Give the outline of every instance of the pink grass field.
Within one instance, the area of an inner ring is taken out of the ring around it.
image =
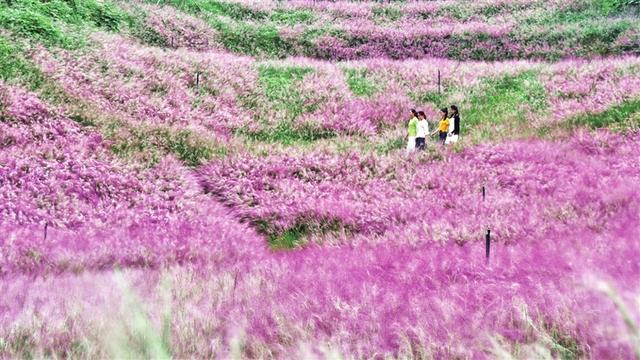
[[[633,356],[634,342],[613,302],[599,290],[596,280],[610,283],[631,310],[638,293],[640,201],[636,190],[640,177],[640,160],[637,135],[579,134],[568,142],[518,141],[472,147],[459,153],[442,152],[442,160],[419,157],[309,154],[256,158],[241,156],[213,162],[194,172],[168,160],[148,170],[114,160],[100,138],[47,108],[34,96],[6,85],[2,89],[5,104],[2,143],[2,264],[2,338],[8,348],[24,341],[42,354],[67,353],[90,339],[98,340],[109,316],[123,296],[113,284],[118,268],[137,295],[151,319],[163,318],[154,304],[169,296],[172,355],[177,356],[226,356],[234,330],[243,334],[243,353],[248,357],[299,356],[304,349],[315,354],[326,348],[348,356],[491,357],[495,338],[525,348],[546,333],[581,357],[626,358]],[[295,222],[318,228],[329,218],[340,226],[298,250],[272,252],[247,222],[265,219],[275,229],[289,229]],[[485,227],[491,227],[494,239],[492,259],[485,264],[483,238]],[[103,346],[84,345],[92,356],[103,356]],[[481,202],[480,186],[488,188],[487,200]],[[169,279],[169,289],[159,290],[162,279]],[[187,326],[194,336],[183,334],[182,327]],[[639,312],[630,310],[635,322]],[[44,223],[50,224],[44,238]]]
[[[383,5],[370,2],[228,1],[252,12],[307,11],[315,16],[308,26],[331,26],[337,32],[314,40],[322,53],[304,57],[295,49],[282,59],[243,55],[226,50],[210,18],[151,3],[119,4],[128,12],[140,17],[167,45],[152,46],[125,32],[90,31],[84,47],[68,48],[28,43],[21,56],[42,75],[44,85],[36,90],[16,79],[0,81],[0,358],[46,358],[397,359],[640,359],[640,112],[628,110],[640,97],[640,57],[632,53],[586,59],[569,56],[556,62],[536,60],[546,45],[524,47],[520,42],[493,49],[498,62],[447,59],[447,34],[488,34],[503,42],[519,25],[508,13],[543,16],[542,2],[485,0],[462,5],[463,14],[452,13],[460,2],[450,0]],[[444,147],[429,139],[426,152],[405,153],[404,136],[410,107],[422,108],[433,123],[439,106],[459,103],[464,123],[460,144]],[[614,124],[591,126],[578,120],[597,116],[625,117]],[[278,26],[279,36],[302,37],[306,26]],[[403,9],[401,17],[380,21],[379,8]],[[359,46],[346,43],[335,34],[370,39]],[[568,9],[570,5],[555,1],[547,5],[549,11]],[[490,258],[484,254],[487,230],[491,233]],[[410,27],[428,14],[428,24]],[[429,47],[415,39],[434,41]],[[630,30],[628,43],[638,36]]]

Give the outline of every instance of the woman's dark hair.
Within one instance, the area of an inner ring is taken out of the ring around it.
[[[439,109],[444,113],[443,119],[448,117],[448,110],[446,107],[444,108]]]
[[[411,109],[411,113],[415,116],[417,117],[418,115],[418,111],[417,113],[416,109]]]
[[[450,107],[453,112],[454,110],[457,115],[459,112],[458,107],[455,105],[451,105]]]
[[[425,119],[426,119],[426,115],[424,111],[419,111],[418,113],[420,117],[424,118]]]

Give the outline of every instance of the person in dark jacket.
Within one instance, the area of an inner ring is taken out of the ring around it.
[[[450,124],[450,130],[446,140],[446,144],[453,144],[457,142],[459,138],[460,130],[460,119],[459,110],[456,105],[450,105],[450,111],[451,109],[450,116],[451,121]]]

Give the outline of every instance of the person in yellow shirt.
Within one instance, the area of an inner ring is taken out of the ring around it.
[[[437,132],[439,135],[439,139],[438,141],[443,145],[444,145],[447,138],[447,134],[449,130],[448,108],[443,108],[440,110],[441,114],[441,118],[438,124],[438,125],[437,129],[430,135],[435,135]]]

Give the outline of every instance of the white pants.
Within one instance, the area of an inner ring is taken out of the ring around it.
[[[455,135],[451,133],[450,132],[447,136],[446,141],[445,139],[445,144],[454,144],[458,141],[459,135]]]
[[[408,153],[415,151],[416,145],[416,137],[411,137],[411,135],[408,139],[406,150],[407,154]]]

